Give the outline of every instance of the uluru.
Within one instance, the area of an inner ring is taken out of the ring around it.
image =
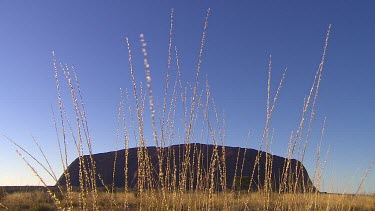
[[[85,169],[89,172],[92,172],[91,161],[91,157],[95,166],[96,187],[111,186],[112,184],[117,188],[124,188],[126,184],[128,189],[137,189],[140,184],[138,183],[139,175],[143,178],[142,186],[147,187],[151,186],[155,188],[164,186],[168,188],[184,187],[186,189],[203,189],[209,186],[216,190],[229,189],[238,189],[256,191],[266,185],[273,191],[294,191],[299,192],[312,191],[316,190],[310,178],[306,169],[300,161],[293,159],[289,159],[253,149],[227,146],[210,145],[204,144],[193,143],[187,144],[174,145],[162,148],[151,147],[136,148],[132,148],[109,152],[90,155],[83,155],[81,159],[77,158],[69,165],[65,173],[61,175],[56,185],[65,186],[67,181],[65,175],[69,175],[69,181],[71,186],[76,187],[80,187],[80,179],[87,184],[92,183],[87,175],[80,178],[80,169]],[[85,163],[84,168],[80,161]],[[162,161],[161,165],[158,160]]]

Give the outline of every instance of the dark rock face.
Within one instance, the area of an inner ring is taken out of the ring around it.
[[[215,190],[220,190],[225,187],[218,184],[223,184],[224,179],[227,188],[248,189],[251,181],[251,190],[255,191],[264,186],[265,180],[274,191],[314,191],[316,190],[308,175],[308,174],[302,163],[294,159],[288,159],[274,155],[268,154],[267,159],[273,161],[267,166],[269,174],[267,181],[266,178],[266,152],[260,152],[259,165],[255,166],[258,150],[225,146],[225,165],[223,155],[222,146],[218,146],[202,144],[182,144],[163,148],[163,178],[171,182],[175,178],[174,182],[178,186],[181,180],[179,176],[184,164],[188,166],[190,170],[186,171],[186,178],[193,178],[186,183],[186,188],[200,188],[211,181],[208,175],[214,175]],[[122,188],[125,186],[125,175],[124,171],[125,163],[125,150],[117,151],[116,169],[113,181],[113,171],[115,156],[115,152],[100,153],[92,155],[96,168],[96,183],[97,187],[114,184],[115,187]],[[137,154],[138,148],[128,148],[127,184],[129,188],[137,188],[138,172],[138,158]],[[150,160],[151,174],[145,176],[152,177],[153,187],[158,187],[159,183],[159,165],[158,152],[156,147],[147,147],[146,151]],[[70,185],[80,187],[79,172],[79,160],[77,157],[70,165],[67,170],[70,176]],[[90,170],[90,156],[83,156],[86,168]],[[59,179],[57,184],[64,186],[66,185],[66,180],[64,174]],[[287,165],[288,167],[287,174],[284,173]],[[200,175],[196,176],[199,168]],[[166,171],[168,165],[171,170]],[[177,175],[172,173],[177,171]]]

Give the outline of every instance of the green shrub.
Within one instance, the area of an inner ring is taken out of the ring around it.
[[[0,200],[1,200],[8,194],[4,189],[0,187]]]

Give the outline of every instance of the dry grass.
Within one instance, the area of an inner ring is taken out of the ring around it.
[[[0,200],[3,208],[5,209],[6,208],[10,210],[54,210],[56,206],[55,206],[54,202],[46,192],[36,191],[32,191],[34,192],[20,192],[16,193],[8,194],[3,198]],[[1,205],[0,208],[1,210]]]
[[[113,179],[117,169],[123,170],[128,180],[128,154],[129,140],[137,141],[138,151],[138,178],[137,189],[131,191],[126,182],[123,191],[117,191],[113,188],[114,180],[111,187],[105,186],[104,190],[98,190],[96,167],[92,155],[92,146],[83,99],[77,76],[73,67],[58,65],[54,54],[54,69],[57,93],[58,113],[54,120],[61,160],[66,180],[66,187],[58,186],[58,191],[54,192],[49,189],[37,172],[21,154],[26,154],[35,160],[33,156],[13,141],[7,138],[20,149],[19,154],[47,188],[48,192],[17,193],[5,195],[1,199],[0,207],[7,207],[11,209],[33,209],[108,210],[235,210],[375,210],[375,196],[321,194],[306,185],[299,187],[298,180],[299,174],[290,173],[290,161],[294,156],[303,162],[310,136],[325,58],[331,26],[329,26],[323,50],[323,56],[308,94],[304,102],[300,123],[295,133],[291,133],[288,147],[288,158],[284,165],[280,189],[274,193],[272,189],[272,159],[266,154],[266,169],[264,185],[258,184],[258,192],[250,192],[250,184],[247,191],[238,191],[235,186],[228,189],[226,183],[225,147],[218,147],[225,144],[225,125],[216,108],[208,83],[200,83],[201,66],[210,10],[208,10],[202,34],[195,81],[186,86],[182,80],[177,47],[174,45],[174,55],[177,72],[174,81],[170,75],[173,53],[173,11],[172,9],[169,35],[168,64],[162,107],[161,111],[156,110],[151,83],[151,66],[148,62],[146,39],[142,34],[140,37],[146,75],[146,87],[136,81],[133,67],[131,42],[126,37],[126,43],[128,50],[129,70],[132,81],[132,92],[126,89],[124,97],[122,90],[118,113],[118,125],[116,137],[116,145],[118,147],[121,137],[126,151],[125,166],[116,166],[117,153],[112,170]],[[250,182],[254,180],[254,172],[260,168],[261,150],[269,152],[273,137],[269,127],[273,112],[286,75],[286,69],[280,81],[275,96],[270,96],[271,84],[272,61],[271,56],[268,69],[266,119],[262,138]],[[68,169],[68,136],[74,143],[79,161],[79,187],[71,187]],[[200,159],[204,153],[187,144],[204,142],[214,144],[214,151],[205,168]],[[73,120],[69,119],[62,97],[60,86],[61,74],[67,83],[71,97]],[[157,148],[159,165],[157,180],[153,176],[153,169],[146,147],[154,144]],[[176,142],[185,143],[186,147],[184,155],[180,157],[181,163],[175,163],[176,158],[173,150],[164,151],[163,147],[167,147]],[[315,186],[319,188],[325,161],[321,161],[320,142],[317,153],[317,161],[314,177]],[[58,182],[46,157],[46,165],[36,162]],[[146,135],[145,126],[150,123],[151,133]],[[287,183],[291,177],[296,177],[296,184]],[[243,182],[242,178],[233,178],[234,184]],[[81,157],[86,153],[90,158],[88,162]],[[302,171],[302,166],[297,165],[294,172]],[[168,157],[166,168],[163,168],[164,157]],[[236,170],[242,172],[243,166],[236,166]],[[145,113],[150,113],[150,118],[145,117]],[[323,137],[326,126],[321,131]],[[193,152],[193,160],[188,156]],[[307,127],[307,134],[302,133]],[[193,183],[198,184],[194,190]],[[298,192],[302,187],[303,193]],[[177,170],[177,165],[181,167]]]
[[[211,199],[208,198],[208,194],[203,192],[187,192],[182,195],[176,197],[175,193],[168,192],[164,194],[160,191],[156,193],[148,192],[143,193],[142,197],[146,197],[150,199],[149,203],[142,203],[142,200],[136,192],[128,192],[125,201],[125,192],[121,191],[114,193],[111,200],[105,191],[99,191],[97,199],[98,210],[124,210],[125,208],[129,210],[139,210],[143,209],[148,210],[166,210],[164,209],[174,210],[263,210],[265,195],[261,192],[256,192],[248,194],[226,193],[218,192],[213,195]],[[357,195],[325,194],[318,194],[318,198],[314,202],[315,194],[278,194],[274,193],[270,194],[268,210],[370,210],[375,210],[375,195]],[[16,192],[8,195],[0,200],[2,204],[2,208],[6,207],[10,210],[55,210],[55,205],[46,192],[36,191],[30,192]],[[73,204],[75,211],[79,206],[79,192],[73,192]],[[61,198],[62,205],[67,204],[71,204]],[[92,203],[93,199],[88,196],[88,204]],[[159,203],[164,200],[166,203]],[[208,204],[209,200],[213,204]]]

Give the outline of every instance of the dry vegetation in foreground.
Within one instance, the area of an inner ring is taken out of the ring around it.
[[[40,191],[7,193],[2,191],[0,201],[0,208],[14,210],[168,210],[343,210],[375,210],[375,196],[357,195],[370,168],[359,185],[357,193],[353,195],[322,194],[318,192],[326,161],[320,151],[321,139],[317,152],[316,168],[312,179],[317,190],[310,187],[300,187],[297,183],[302,167],[298,165],[292,170],[289,161],[294,157],[303,162],[311,131],[326,52],[331,25],[329,27],[324,46],[322,59],[310,89],[304,101],[300,123],[295,131],[290,134],[287,157],[285,161],[278,190],[272,190],[272,158],[265,153],[265,167],[264,184],[258,184],[258,192],[227,187],[225,160],[225,148],[216,148],[206,167],[198,162],[190,161],[190,156],[181,156],[178,171],[169,164],[174,157],[174,153],[169,150],[166,152],[162,149],[174,143],[207,143],[225,146],[225,125],[217,111],[215,102],[211,95],[208,83],[200,83],[201,61],[208,23],[209,9],[205,20],[197,66],[196,81],[187,85],[182,82],[177,47],[172,48],[173,14],[172,9],[169,35],[168,64],[163,101],[156,113],[152,94],[150,65],[149,65],[145,38],[141,34],[141,43],[146,73],[146,87],[135,80],[130,42],[126,39],[128,50],[130,75],[132,80],[132,91],[125,90],[125,94],[121,91],[118,113],[118,123],[116,144],[118,147],[122,138],[123,146],[127,152],[130,140],[136,142],[138,147],[137,189],[131,190],[128,185],[130,178],[128,174],[128,164],[130,160],[125,152],[125,166],[116,166],[116,155],[112,171],[125,171],[125,185],[121,191],[116,190],[111,184],[102,184],[105,188],[99,188],[102,181],[96,170],[95,162],[92,158],[92,144],[81,91],[75,69],[66,65],[58,64],[54,55],[54,67],[59,111],[54,120],[65,181],[65,186],[57,184],[56,190],[50,189],[28,158],[48,173],[57,183],[58,179],[46,157],[43,164],[15,142],[7,137],[4,137],[19,148],[17,152],[46,187],[46,192]],[[265,125],[256,160],[253,167],[253,174],[249,180],[250,185],[254,180],[254,172],[259,172],[261,151],[269,152],[274,135],[269,130],[270,122],[285,75],[285,70],[273,98],[271,95],[271,71],[272,67],[270,58],[268,71],[266,113]],[[76,147],[75,155],[79,160],[79,187],[72,187],[68,168],[68,142]],[[61,86],[61,73],[66,82],[72,101],[74,118],[68,118],[69,114],[63,102]],[[154,144],[157,149],[159,167],[152,167],[146,147]],[[208,182],[203,186],[193,189],[187,186],[204,178]],[[171,74],[172,56],[175,59],[176,74]],[[145,124],[150,124],[151,134],[146,134]],[[192,149],[186,147],[185,155],[189,155]],[[88,154],[91,159],[87,160],[83,159],[83,154]],[[242,173],[243,166],[236,166],[237,171]],[[323,138],[325,127],[325,122],[321,132]],[[150,118],[145,118],[145,113],[150,114]],[[156,179],[149,175],[158,174]],[[166,167],[162,164],[167,158]],[[149,111],[145,108],[148,103]],[[199,153],[193,155],[200,157]]]
[[[148,203],[143,203],[136,190],[128,193],[126,197],[124,192],[121,190],[112,195],[109,194],[105,191],[99,191],[97,200],[98,210],[124,210],[126,203],[126,210],[164,210],[166,209],[173,210],[264,210],[265,195],[261,192],[253,192],[249,194],[229,193],[216,192],[210,200],[208,194],[203,192],[188,192],[181,196],[175,193],[167,193],[166,198],[166,205],[159,202],[164,199],[162,193],[144,193],[143,197],[145,197],[152,201]],[[268,210],[366,210],[370,211],[375,209],[375,195],[326,194],[317,194],[311,193],[301,194],[291,194],[289,193],[283,194],[271,193]],[[10,210],[56,210],[56,206],[46,191],[34,190],[27,192],[16,192],[7,194],[5,193],[0,200],[0,210],[6,208]],[[73,202],[74,210],[79,210],[79,192],[73,192]],[[60,194],[61,206],[67,206],[68,202]],[[93,199],[89,197],[86,199],[88,203],[92,203]],[[125,198],[129,199],[126,202]]]

